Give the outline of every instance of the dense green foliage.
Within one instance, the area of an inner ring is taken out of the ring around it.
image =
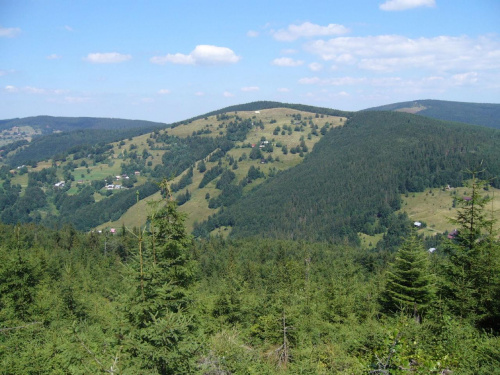
[[[420,315],[433,301],[433,283],[430,266],[429,255],[423,247],[414,230],[395,255],[395,260],[387,274],[387,280],[385,288],[382,294],[382,302],[386,311],[393,312],[400,310],[412,313],[417,320],[420,320]]]
[[[370,111],[374,110],[391,111],[406,108],[411,108],[417,106],[422,106],[426,108],[421,110],[417,114],[441,120],[461,122],[476,125],[480,125],[500,129],[500,104],[478,103],[469,103],[434,100],[417,100],[419,101],[397,103],[369,109]]]
[[[160,135],[156,140],[157,144],[161,145],[168,150],[162,157],[162,164],[156,166],[152,174],[153,176],[158,178],[176,176],[196,163],[197,161],[206,157],[212,152],[224,144],[224,140],[220,138],[200,137],[199,136],[193,137],[182,138],[166,135]]]
[[[361,112],[356,114],[342,127],[331,129],[316,145],[300,165],[277,175],[240,200],[233,206],[214,216],[195,230],[196,235],[203,235],[220,226],[233,226],[232,235],[242,237],[256,234],[284,238],[298,238],[339,242],[346,240],[356,243],[358,231],[372,235],[385,231],[393,221],[389,218],[392,212],[400,208],[400,194],[421,191],[428,187],[461,186],[464,179],[463,170],[477,166],[482,162],[488,173],[483,176],[487,179],[500,176],[500,132],[492,129],[439,121],[409,114],[393,112]],[[492,181],[495,187],[500,186],[500,178]]]
[[[105,222],[118,220],[128,209],[137,202],[137,195],[142,198],[148,197],[159,190],[157,184],[149,182],[140,186],[115,193],[108,198],[97,202],[94,201],[92,196],[93,192],[89,189],[85,189],[76,196],[62,196],[58,202],[59,204],[60,215],[56,218],[49,217],[45,220],[47,224],[70,224],[74,225],[76,229],[86,231],[96,227],[100,224]]]
[[[76,152],[74,147],[81,146],[86,146],[90,147],[97,144],[103,146],[107,143],[118,141],[122,139],[136,136],[150,132],[154,129],[150,127],[148,128],[136,128],[119,130],[115,129],[111,130],[91,129],[80,130],[69,132],[65,132],[35,137],[27,146],[19,150],[8,158],[8,163],[13,167],[24,164],[28,164],[55,157],[63,158],[71,151]]]
[[[113,130],[145,128],[165,127],[166,124],[141,120],[131,120],[111,118],[76,117],[63,117],[41,116],[20,118],[4,120],[0,120],[0,130],[7,129],[14,127],[29,126],[42,131],[42,134],[50,134],[56,131],[70,132],[75,130],[96,129],[113,129]]]
[[[343,245],[257,238],[226,240],[219,238],[194,243],[187,234],[174,201],[154,202],[147,226],[131,230],[124,228],[117,234],[83,234],[68,228],[57,231],[34,225],[0,227],[0,374],[87,374],[91,373],[134,374],[432,374],[453,373],[467,375],[496,374],[500,365],[500,311],[498,307],[500,264],[496,262],[484,263],[483,256],[500,259],[500,243],[490,235],[478,236],[474,242],[475,252],[459,239],[446,241],[432,254],[423,253],[419,237],[411,235],[393,258],[391,267],[359,248]],[[418,296],[430,287],[435,298],[414,299],[426,307],[417,309],[420,318],[416,320],[414,311],[393,305],[389,310],[379,304],[386,292],[395,290],[393,281],[403,279],[418,281],[397,295]],[[454,284],[460,268],[470,287],[463,293],[450,293],[449,285]],[[456,306],[476,307],[464,316]],[[419,281],[425,279],[424,269],[432,276],[432,283]],[[479,218],[486,208],[478,204]],[[470,220],[459,218],[470,229]],[[468,261],[473,267],[463,268]],[[467,293],[479,289],[481,293]]]

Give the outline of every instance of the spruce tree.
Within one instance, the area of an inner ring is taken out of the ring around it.
[[[429,306],[433,299],[434,295],[430,265],[429,256],[418,237],[416,231],[412,231],[410,235],[404,242],[396,254],[394,263],[391,264],[386,276],[386,283],[385,288],[382,294],[381,302],[386,312],[396,312],[402,310],[412,314],[417,321],[420,321],[422,312]]]
[[[461,197],[457,199],[458,210],[456,219],[449,220],[458,227],[456,235],[445,248],[449,256],[444,265],[445,278],[443,288],[443,292],[453,312],[485,328],[492,328],[498,331],[500,327],[500,245],[495,237],[493,214],[488,212],[488,204],[493,200],[481,193],[487,188],[487,182],[480,180],[477,176],[479,172],[471,171],[472,178],[466,185],[471,191],[470,196]]]
[[[176,204],[169,195],[169,189],[166,189],[167,198],[162,208],[149,217],[151,231],[139,234],[139,253],[131,271],[134,289],[126,305],[127,330],[125,344],[132,368],[139,373],[147,372],[165,374],[177,374],[190,373],[190,360],[192,356],[192,349],[187,338],[193,331],[194,323],[190,313],[189,289],[194,279],[194,263],[190,259],[188,251],[191,241],[185,230],[183,214],[177,211]]]

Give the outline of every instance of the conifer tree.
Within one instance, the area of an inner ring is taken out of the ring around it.
[[[145,237],[144,240],[153,239],[148,247],[143,247],[132,273],[135,287],[126,306],[126,315],[128,323],[126,346],[134,371],[154,370],[153,373],[170,374],[190,373],[190,359],[192,355],[186,338],[193,331],[194,323],[189,313],[190,303],[188,295],[194,276],[194,263],[190,260],[188,251],[191,241],[185,230],[183,215],[177,211],[176,203],[170,198],[168,186],[165,190],[167,197],[166,202],[155,214],[150,216],[155,233]]]
[[[432,280],[432,276],[430,273],[430,264],[428,255],[418,237],[416,231],[412,231],[410,235],[405,241],[397,252],[394,263],[391,264],[386,276],[386,284],[382,296],[381,301],[385,311],[390,312],[395,312],[402,310],[412,313],[416,320],[420,321],[422,312],[429,306],[433,299],[434,295]]]
[[[452,310],[460,316],[468,319],[484,327],[500,330],[500,245],[496,239],[493,227],[494,221],[488,212],[488,204],[493,200],[488,196],[483,196],[482,192],[487,186],[487,182],[480,180],[477,176],[479,172],[471,171],[472,178],[466,185],[471,191],[470,196],[462,197],[457,199],[458,211],[456,219],[449,220],[457,226],[457,232],[455,237],[445,249],[449,255],[448,262],[444,264],[445,278],[443,291]]]

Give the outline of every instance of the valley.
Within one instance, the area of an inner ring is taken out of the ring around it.
[[[82,129],[47,134],[5,145],[0,166],[0,316],[0,365],[13,373],[141,373],[230,374],[334,374],[459,373],[468,374],[493,373],[498,368],[500,275],[498,238],[500,191],[500,133],[497,129],[433,119],[401,110],[352,112],[272,102],[256,102],[222,109],[177,123],[124,129]]]

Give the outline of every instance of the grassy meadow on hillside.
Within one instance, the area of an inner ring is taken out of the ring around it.
[[[464,197],[470,195],[470,189],[462,187],[448,189],[428,189],[424,192],[418,193],[411,193],[403,197],[403,201],[401,211],[406,212],[412,221],[426,222],[427,227],[421,230],[427,235],[433,235],[438,233],[450,232],[457,228],[448,220],[457,216],[457,208],[453,205],[454,197]],[[500,230],[500,190],[491,187],[482,194],[493,199],[487,208],[491,211],[492,216],[496,221],[495,228]]]
[[[227,134],[226,123],[233,121],[236,116],[243,120],[250,119],[260,126],[254,126],[247,135],[244,141],[235,142],[235,147],[227,152],[222,163],[223,168],[231,168],[227,159],[232,158],[237,161],[238,169],[232,169],[236,176],[236,181],[240,182],[245,179],[251,166],[258,168],[267,178],[299,164],[303,159],[299,153],[283,153],[282,147],[286,146],[289,150],[305,142],[309,153],[323,135],[320,130],[326,123],[329,128],[343,125],[345,118],[327,115],[323,115],[286,108],[275,108],[256,111],[238,111],[234,113],[229,113],[221,119],[216,115],[206,117],[160,132],[172,136],[189,137],[208,129],[210,133],[200,135],[204,137],[215,137]],[[187,188],[192,197],[178,209],[187,214],[186,227],[191,231],[195,223],[204,221],[211,215],[219,211],[208,207],[207,193],[211,198],[217,197],[221,191],[215,188],[217,178],[210,182],[202,188],[198,188],[203,176],[195,167],[193,171],[192,183],[174,195],[177,196],[184,193]],[[118,220],[111,222],[103,223],[99,228],[124,226],[131,227],[144,223],[148,213],[143,202],[133,206]],[[119,155],[133,144],[137,146],[137,153],[141,154],[147,147],[147,140],[150,135],[146,134],[129,140],[125,140],[120,143],[115,143],[113,149],[114,155]],[[260,146],[263,139],[273,144],[273,151],[264,153],[265,163],[261,159],[253,160],[248,156],[253,149],[248,145]],[[153,166],[161,162],[161,158],[166,151],[153,149],[150,153]],[[243,188],[246,193],[265,179],[257,179]],[[207,170],[214,167],[220,162],[216,161],[210,162],[208,156],[205,161]],[[170,183],[178,183],[183,173],[170,181]],[[145,199],[148,201],[158,199],[158,194]],[[273,162],[267,162],[268,158],[272,158]],[[282,126],[291,129],[285,131]],[[278,126],[280,130],[276,132]]]

